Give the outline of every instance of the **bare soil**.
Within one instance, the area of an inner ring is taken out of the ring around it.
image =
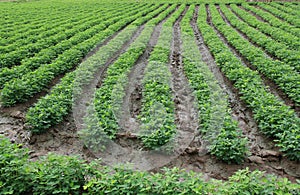
[[[150,39],[144,52],[139,58],[130,72],[128,76],[129,80],[129,83],[125,90],[125,97],[123,98],[123,102],[121,116],[118,121],[121,128],[121,130],[117,135],[117,139],[113,142],[109,142],[106,148],[106,151],[104,152],[97,153],[96,156],[101,158],[103,162],[110,165],[125,164],[130,163],[132,168],[142,170],[151,170],[154,168],[162,166],[170,160],[171,156],[162,152],[158,151],[152,151],[144,150],[140,140],[138,138],[137,134],[139,130],[139,123],[137,119],[139,113],[141,108],[141,100],[142,96],[141,89],[142,89],[141,82],[143,78],[145,67],[147,66],[149,54],[150,54],[156,44],[159,37],[162,26],[168,17],[167,17],[157,25],[154,27],[154,31],[151,35]]]
[[[197,110],[195,107],[195,98],[192,93],[192,91],[189,86],[189,82],[184,74],[184,70],[181,51],[180,28],[180,23],[187,10],[187,8],[178,19],[175,23],[173,29],[173,34],[172,49],[170,59],[170,64],[169,68],[172,74],[172,89],[174,98],[175,108],[175,113],[176,117],[175,121],[178,131],[189,132],[193,133],[197,131],[198,127],[198,115]],[[193,137],[186,138],[192,141]],[[190,136],[194,136],[192,133]]]

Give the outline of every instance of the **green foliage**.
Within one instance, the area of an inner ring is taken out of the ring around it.
[[[300,29],[295,27],[295,26],[290,25],[288,22],[281,20],[275,16],[270,13],[263,10],[250,5],[246,3],[242,4],[242,5],[246,10],[250,10],[256,14],[261,17],[271,25],[275,27],[277,27],[290,33],[294,35],[299,37],[300,35]]]
[[[217,64],[228,78],[233,82],[235,87],[239,90],[241,97],[253,111],[255,119],[258,123],[260,130],[267,135],[275,138],[276,144],[281,147],[281,149],[291,160],[299,160],[299,147],[300,139],[295,135],[299,134],[300,128],[300,119],[296,116],[295,112],[285,105],[272,94],[268,92],[256,71],[253,71],[242,65],[242,64],[231,52],[228,47],[224,45],[212,28],[206,22],[205,6],[201,6],[199,12],[198,25],[206,43],[214,56]],[[213,22],[220,30],[228,35],[228,39],[233,41],[238,40],[238,36],[233,35],[231,30],[227,32],[226,24],[224,25],[221,17],[217,18],[218,12],[214,9],[212,9]],[[252,59],[255,60],[256,54],[260,54],[257,52],[251,52]],[[246,42],[242,47],[247,49]],[[292,137],[285,136],[292,133]],[[275,72],[280,66],[274,68]],[[261,66],[265,66],[262,62]]]
[[[286,178],[279,179],[272,175],[265,175],[263,172],[256,170],[252,172],[247,168],[243,170],[240,170],[230,177],[228,182],[224,189],[220,189],[220,193],[223,194],[243,195],[250,194],[291,194],[295,195],[299,193],[299,189],[298,184],[293,184],[289,182]]]
[[[88,169],[86,164],[74,157],[60,156],[54,155],[52,154],[45,157],[38,161],[34,162],[29,161],[28,156],[28,149],[21,149],[21,145],[11,144],[7,138],[0,137],[0,185],[0,194],[20,194],[32,192],[35,194],[80,194],[82,187],[85,183],[85,177],[87,174]]]
[[[66,194],[64,195],[73,194],[80,194],[80,192],[85,183],[85,176],[87,175],[87,171],[86,164],[82,164],[84,162],[73,157],[61,156],[50,154],[36,162],[31,164],[30,168],[31,176],[31,188],[34,194],[46,195],[47,194]]]
[[[141,122],[141,137],[144,147],[152,149],[159,149],[172,141],[176,133],[176,128],[174,114],[175,116],[175,107],[172,96],[172,92],[170,84],[171,82],[171,74],[168,68],[172,35],[170,31],[174,23],[183,11],[185,9],[185,5],[183,3],[165,22],[162,28],[156,45],[150,55],[148,64],[146,68],[144,77],[142,81],[143,85],[142,94],[143,100],[142,98],[141,114],[138,116]]]
[[[20,78],[16,78],[4,84],[4,87],[1,92],[1,100],[3,105],[7,106],[11,106],[21,102],[25,102],[39,92],[40,92],[46,88],[54,78],[69,71],[77,65],[84,56],[98,44],[102,42],[107,38],[126,25],[131,22],[147,13],[142,12],[140,13],[132,14],[132,11],[125,14],[126,17],[123,15],[119,17],[114,17],[108,20],[106,24],[99,24],[89,29],[82,34],[80,34],[80,44],[74,46],[67,50],[54,61],[50,64],[43,65],[31,72],[27,73]],[[154,5],[153,8],[148,8],[148,12],[155,8]],[[150,13],[148,17],[151,17]]]
[[[212,155],[225,162],[230,163],[242,163],[248,151],[247,148],[247,139],[242,137],[241,131],[238,127],[237,122],[231,119],[230,112],[227,100],[224,100],[224,95],[215,78],[205,63],[200,60],[202,57],[193,37],[194,32],[190,23],[194,12],[195,6],[192,4],[181,22],[181,37],[183,44],[182,50],[184,58],[183,60],[184,66],[184,71],[194,92],[196,99],[197,106],[199,110],[199,129],[205,141],[209,143],[208,148]]]
[[[119,167],[113,168],[106,166],[101,166],[99,161],[93,161],[89,165],[76,157],[59,156],[51,154],[34,162],[28,160],[27,150],[22,149],[19,145],[10,143],[7,138],[0,137],[0,194],[67,194],[151,194],[185,194],[189,195],[194,194],[288,194],[300,194],[300,183],[291,183],[287,178],[278,178],[272,175],[266,175],[262,172],[257,170],[252,172],[247,168],[239,171],[229,178],[229,180],[224,182],[212,179],[208,181],[204,181],[201,174],[197,174],[192,172],[187,172],[178,168],[164,169],[159,173],[152,173],[137,171],[133,171],[124,167]]]
[[[282,18],[286,21],[298,28],[300,27],[300,21],[299,16],[295,16],[284,12],[273,7],[268,4],[260,3],[258,3],[259,7],[263,7],[261,8],[265,9],[274,15],[280,18]]]
[[[225,119],[225,128],[221,130],[217,137],[210,146],[210,150],[211,154],[215,156],[219,159],[225,161],[223,162],[239,164],[243,162],[245,157],[248,153],[249,152],[247,148],[247,139],[242,137],[242,135],[239,131],[235,130],[237,129],[237,124],[233,123],[230,118],[226,118],[228,119]]]
[[[294,9],[284,5],[285,4],[280,4],[276,2],[272,2],[268,5],[270,5],[278,9],[279,10],[280,10],[290,15],[293,15],[297,17],[297,14],[299,17],[299,13],[297,9]]]
[[[223,13],[233,26],[243,32],[250,40],[266,50],[266,51],[279,59],[284,62],[295,68],[296,71],[300,72],[300,51],[295,50],[291,50],[288,46],[290,42],[296,46],[298,49],[300,45],[300,41],[295,39],[289,35],[285,30],[285,37],[289,38],[289,42],[286,41],[283,43],[276,41],[279,39],[273,39],[262,33],[267,31],[264,29],[267,29],[274,34],[277,30],[270,26],[266,26],[260,27],[262,26],[260,21],[256,20],[247,12],[240,9],[236,9],[238,13],[244,20],[252,25],[253,23],[258,25],[251,27],[246,23],[238,19],[226,6],[222,5],[220,7]],[[254,28],[254,27],[259,26],[259,28],[263,28],[264,30],[262,32]],[[251,5],[243,4],[243,6],[252,9]],[[281,39],[283,35],[278,35]]]
[[[110,66],[107,72],[107,76],[102,85],[101,88],[97,89],[95,96],[94,105],[95,103],[95,109],[99,120],[99,124],[110,137],[113,139],[119,128],[118,122],[115,117],[113,110],[112,99],[111,101],[112,96],[112,92],[114,87],[122,74],[128,72],[130,68],[131,68],[138,58],[142,53],[145,48],[146,47],[142,47],[144,48],[130,49],[125,53],[121,55],[115,63]]]
[[[165,17],[166,13],[169,13],[176,8],[173,6],[167,9],[167,5],[164,5],[150,14],[143,18],[138,21],[139,23],[134,22],[134,25],[140,25],[159,13],[158,19],[154,19],[147,22],[145,28],[140,35],[135,41],[127,50],[127,51],[120,56],[113,64],[109,66],[106,77],[103,82],[101,87],[98,89],[96,91],[94,102],[96,113],[99,120],[99,125],[107,134],[111,138],[113,139],[119,128],[118,122],[114,112],[114,107],[117,105],[113,105],[112,94],[113,90],[121,80],[126,81],[123,79],[127,75],[139,57],[142,55],[146,48],[148,42],[154,29],[154,25],[160,22]],[[125,93],[125,89],[121,86],[122,90],[118,95],[122,97]],[[165,9],[167,10],[163,11]]]
[[[38,101],[34,106],[30,108],[26,114],[26,122],[30,129],[34,133],[42,133],[52,126],[57,124],[61,122],[66,115],[68,114],[71,109],[72,103],[73,82],[75,75],[74,71],[66,75],[57,86],[55,86],[51,92],[51,94],[47,95]]]
[[[11,144],[7,138],[0,136],[0,194],[18,194],[23,193],[28,191],[29,187],[28,183],[30,180],[29,170],[25,167],[28,159],[28,150],[24,149],[21,149],[21,145]]]
[[[274,81],[296,104],[296,105],[300,105],[300,75],[295,71],[293,67],[280,61],[271,59],[266,57],[265,52],[261,49],[256,47],[239,35],[239,33],[225,23],[215,7],[211,5],[210,9],[213,23],[216,27],[224,36],[228,40],[229,44],[233,46],[238,52],[250,62],[252,66],[256,67],[259,72],[263,74],[268,78]],[[294,59],[299,65],[299,55],[294,52]],[[244,12],[235,5],[232,5],[232,9],[239,12]],[[300,43],[297,39],[292,39],[290,40],[296,44]],[[277,32],[277,30],[272,29],[271,32]],[[254,19],[248,21],[255,21],[255,16]],[[286,37],[291,38],[287,34]],[[257,39],[261,39],[258,36]]]
[[[87,35],[90,30],[90,28],[94,28],[98,26],[103,30],[112,23],[121,19],[125,16],[121,14],[125,14],[124,8],[113,11],[109,10],[102,11],[103,16],[95,20],[93,17],[86,13],[82,14],[83,16],[79,15],[73,20],[77,23],[71,23],[74,21],[63,21],[67,24],[63,25],[56,24],[57,28],[50,30],[59,34],[52,36],[48,33],[40,33],[44,36],[47,36],[45,41],[42,37],[35,36],[36,41],[41,41],[45,48],[36,53],[32,53],[33,57],[29,57],[25,58],[21,61],[19,66],[15,66],[11,68],[7,68],[7,67],[0,69],[0,88],[3,88],[4,84],[14,78],[19,78],[28,73],[44,65],[52,62],[61,55],[67,50],[81,43]],[[4,47],[0,47],[0,53],[9,53],[8,48],[3,46]],[[140,8],[145,6],[137,6],[132,8],[136,11],[140,9]],[[17,45],[13,47],[14,46],[9,45],[11,50],[16,50]],[[10,59],[13,59],[7,54],[3,57]],[[51,27],[44,27],[42,30],[47,32],[46,30]],[[24,40],[35,41],[30,37]],[[127,9],[126,13],[132,11],[131,9]],[[14,37],[10,37],[8,40],[14,39]],[[46,42],[50,38],[51,43]],[[59,33],[56,31],[63,31],[63,33]],[[84,17],[82,21],[80,17]],[[15,41],[18,43],[22,41]],[[17,65],[15,64],[9,63],[12,65]],[[22,47],[28,47],[27,45]],[[71,26],[73,25],[77,27]],[[23,32],[23,36],[25,36]]]
[[[267,23],[258,20],[252,15],[244,10],[240,9],[236,5],[232,5],[232,10],[235,12],[244,20],[251,26],[258,29],[262,32],[268,35],[275,40],[284,44],[289,48],[294,50],[298,50],[300,46],[300,38],[289,33],[282,29],[275,27],[274,27]]]
[[[139,118],[142,124],[141,128],[141,132],[142,140],[145,146],[152,149],[162,146],[169,142],[176,132],[176,127],[174,123],[174,107],[175,109],[174,103],[172,100],[171,88],[169,84],[171,77],[171,75],[164,61],[166,58],[167,60],[170,52],[155,47],[150,57],[150,62],[149,62],[145,72],[145,76],[143,80],[142,103],[142,109]],[[158,60],[160,61],[154,61],[154,59]],[[156,56],[157,53],[160,57]]]
[[[72,107],[73,99],[77,98],[73,96],[80,96],[81,91],[82,87],[88,84],[99,67],[103,66],[106,61],[113,55],[115,51],[119,49],[130,37],[134,30],[133,26],[129,26],[128,28],[121,33],[114,39],[110,41],[107,45],[103,47],[90,59],[81,64],[74,72],[69,73],[64,77],[62,78],[61,82],[52,89],[50,94],[40,99],[35,105],[29,109],[26,115],[26,121],[32,132],[37,133],[41,133],[47,130],[48,128],[61,122],[65,116],[69,113]],[[148,11],[144,12],[143,11],[134,17],[137,18],[141,15],[145,14],[149,11],[156,8],[158,6],[151,6]],[[124,21],[120,21],[114,25],[120,29]],[[106,34],[105,30],[102,34]]]

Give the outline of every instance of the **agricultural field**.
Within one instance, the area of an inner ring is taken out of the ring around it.
[[[133,0],[112,1],[82,0],[40,0],[26,1],[0,2],[0,154],[0,194],[85,194],[139,194],[170,194],[174,193],[193,194],[239,194],[243,193],[258,194],[272,194],[277,191],[283,193],[300,194],[300,31],[300,3],[296,1],[286,2],[248,2],[240,0],[211,1],[197,0],[178,1],[164,0],[153,1]],[[169,184],[175,181],[179,183],[175,191]],[[247,178],[258,183],[247,183]],[[43,184],[51,182],[52,188]],[[15,178],[16,172],[22,176]]]

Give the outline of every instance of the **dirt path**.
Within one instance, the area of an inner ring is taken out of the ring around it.
[[[165,20],[155,27],[154,31],[148,44],[146,49],[136,62],[134,66],[131,70],[128,76],[129,80],[128,79],[128,84],[126,88],[125,96],[123,100],[122,109],[122,115],[119,124],[123,132],[138,133],[140,126],[137,120],[137,118],[140,112],[141,107],[142,93],[142,80],[144,76],[144,72],[146,67],[148,63],[148,59],[152,51],[158,40],[159,35],[162,27],[163,22],[165,22],[166,18]]]
[[[249,110],[245,104],[240,98],[238,94],[238,90],[234,88],[232,82],[228,79],[217,65],[213,57],[208,48],[205,44],[202,36],[198,28],[196,23],[196,19],[198,15],[198,8],[191,23],[194,30],[197,45],[202,56],[202,60],[206,63],[211,71],[214,75],[223,91],[225,91],[228,96],[230,105],[232,110],[232,117],[239,122],[239,126],[243,131],[244,134],[247,135],[248,139],[253,141],[254,143],[259,141],[260,142],[265,142],[268,140],[262,141],[264,140],[261,136],[257,135],[257,125],[253,118],[251,110]],[[250,146],[250,150],[252,150],[255,154],[255,144]]]
[[[14,142],[21,143],[32,151],[30,156],[34,159],[39,156],[45,155],[49,152],[53,152],[70,155],[81,154],[82,157],[88,158],[89,154],[85,155],[89,152],[84,152],[83,145],[77,135],[77,130],[78,124],[83,124],[83,121],[75,121],[70,113],[63,122],[51,128],[43,134],[39,135],[31,135],[31,132],[27,130],[24,125],[25,121],[25,115],[29,107],[39,100],[38,99],[47,94],[44,92],[30,99],[31,100],[23,104],[19,104],[13,107],[7,108],[0,107],[0,134],[4,135]],[[95,76],[103,73],[109,64],[116,60],[121,53],[125,51],[129,44],[135,40],[144,27],[144,25],[141,25],[130,40],[123,45],[121,50],[114,54],[114,57],[109,60],[97,73]],[[125,25],[121,30],[116,32],[95,47],[87,56],[90,56],[94,54],[103,46],[104,46],[121,32],[125,29]],[[91,93],[90,88],[86,87],[83,92],[82,101],[86,103],[88,100],[84,99]],[[78,105],[77,109],[73,111],[82,116],[85,114],[84,109]],[[97,81],[91,82],[91,85],[98,83],[98,79],[100,77],[95,77]],[[59,78],[56,78],[52,86],[59,82]],[[85,57],[82,61],[83,62],[89,57]]]
[[[105,152],[97,154],[102,160],[105,164],[112,165],[116,165],[120,164],[124,165],[129,164],[131,168],[139,170],[152,170],[158,167],[161,167],[168,163],[172,158],[172,155],[166,154],[161,152],[141,150],[139,145],[139,141],[132,131],[139,131],[139,125],[136,120],[137,115],[140,109],[141,89],[141,81],[143,77],[143,73],[145,69],[149,55],[156,44],[158,40],[163,23],[168,19],[169,16],[155,26],[148,43],[145,51],[138,60],[133,68],[129,74],[129,84],[126,88],[126,95],[124,99],[123,106],[124,113],[127,114],[122,116],[120,121],[122,128],[124,128],[122,132],[117,135],[118,139],[109,143]]]
[[[35,159],[37,157],[45,155],[49,152],[54,152],[59,154],[70,155],[76,155],[80,154],[81,157],[89,161],[95,158],[94,154],[93,154],[86,148],[84,146],[81,140],[77,134],[78,130],[82,129],[84,124],[83,119],[86,114],[86,108],[88,104],[91,100],[92,95],[97,84],[103,80],[106,71],[109,65],[113,63],[129,46],[136,38],[140,34],[144,27],[144,25],[142,25],[134,32],[132,37],[126,42],[122,45],[121,49],[114,53],[113,57],[111,58],[97,71],[89,85],[84,87],[80,97],[77,98],[76,105],[72,111],[74,115],[75,112],[77,116],[75,121],[72,114],[67,117],[64,122],[50,129],[46,133],[39,135],[35,135],[31,137],[30,144],[29,148],[35,151],[30,156]],[[114,37],[121,32],[120,30]],[[105,44],[101,45],[104,46]]]
[[[79,120],[76,123],[78,129],[82,129],[83,127],[84,122],[83,120],[87,114],[86,112],[87,110],[87,105],[89,105],[89,103],[93,101],[93,96],[96,88],[97,88],[101,87],[102,83],[106,76],[106,71],[110,65],[114,63],[122,53],[124,53],[127,49],[135,40],[140,34],[144,28],[145,26],[146,25],[141,25],[133,34],[133,36],[127,41],[123,45],[120,50],[119,50],[96,72],[93,78],[94,78],[89,84],[89,85],[84,87],[80,97],[77,100],[76,105],[73,109],[73,113],[76,113],[76,119]]]
[[[119,118],[118,122],[120,126],[121,130],[117,134],[117,138],[116,142],[123,147],[131,148],[136,149],[142,149],[142,142],[138,139],[138,135],[140,130],[140,125],[138,119],[138,115],[140,114],[142,102],[142,81],[144,77],[145,70],[147,66],[150,55],[154,48],[157,43],[162,27],[162,25],[173,12],[171,12],[168,16],[155,27],[147,46],[143,53],[138,59],[128,75],[128,84],[125,89],[125,96],[123,99],[120,118]]]
[[[170,59],[170,65],[169,67],[172,74],[172,88],[175,99],[174,98],[175,105],[176,119],[176,124],[179,131],[196,132],[198,127],[198,121],[197,110],[195,107],[195,98],[192,93],[192,91],[189,86],[189,82],[184,74],[183,61],[181,52],[180,27],[180,23],[187,10],[187,8],[180,18],[175,22],[173,30],[173,34],[172,49]]]
[[[180,23],[186,13],[188,9],[188,5],[179,18],[175,22],[172,30],[173,38],[171,46],[171,51],[169,63],[169,69],[172,75],[172,79],[171,86],[174,99],[175,109],[175,123],[177,127],[177,136],[175,141],[177,146],[178,154],[183,153],[195,139],[195,137],[198,133],[198,111],[196,107],[195,98],[191,89],[189,86],[189,82],[184,73],[184,69],[183,58],[181,51],[181,36]]]

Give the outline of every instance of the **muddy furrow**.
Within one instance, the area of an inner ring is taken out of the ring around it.
[[[136,62],[128,75],[128,84],[125,89],[125,96],[122,103],[122,110],[119,123],[123,131],[117,133],[117,139],[107,147],[107,151],[100,156],[105,164],[123,164],[130,163],[133,169],[150,171],[155,170],[165,165],[175,158],[174,156],[153,150],[143,150],[142,144],[138,138],[138,134],[140,129],[140,125],[137,120],[137,117],[141,109],[142,89],[142,80],[144,76],[144,72],[147,66],[150,54],[157,43],[164,23],[168,19],[171,14],[155,26],[148,43],[146,49]]]
[[[258,72],[267,90],[271,93],[277,97],[288,106],[295,111],[298,116],[300,115],[300,107],[296,106],[295,102],[288,97],[280,88],[276,83],[267,77],[263,74],[259,72]],[[252,70],[257,70],[257,68],[253,66],[250,62],[237,51],[217,29],[214,25],[211,20],[210,12],[208,6],[207,7],[208,19],[208,23],[212,26],[218,36],[237,58],[239,58],[243,65],[251,69]],[[252,44],[255,46],[252,42],[247,39],[246,36],[240,35],[247,40]],[[266,56],[272,59],[271,56],[266,55]],[[228,21],[226,20],[228,25],[230,25]]]
[[[258,131],[257,125],[253,117],[251,110],[249,110],[244,102],[240,99],[238,90],[234,87],[232,82],[228,79],[217,65],[213,57],[208,48],[205,44],[202,36],[196,24],[196,22],[198,15],[198,10],[197,8],[195,15],[191,24],[194,30],[195,35],[197,44],[200,52],[202,56],[202,60],[206,63],[217,80],[221,88],[225,91],[228,96],[230,104],[232,111],[232,117],[239,122],[239,126],[247,137],[250,142],[250,150],[253,155],[257,153],[259,149],[256,143],[260,143],[262,145],[259,147],[266,147],[268,140],[265,139]]]
[[[33,99],[28,102],[5,110],[1,109],[0,122],[0,134],[4,135],[10,139],[13,142],[21,143],[32,151],[30,155],[33,158],[45,155],[50,151],[65,155],[74,154],[81,154],[87,158],[91,158],[89,153],[83,151],[83,146],[80,139],[78,137],[77,132],[78,124],[83,124],[83,121],[74,121],[72,114],[69,114],[62,123],[50,128],[48,131],[40,135],[31,135],[30,131],[26,130],[24,126],[24,118],[26,110],[29,106],[33,104]],[[77,104],[73,112],[82,117],[76,117],[82,119],[85,114],[86,108],[90,100],[92,89],[94,89],[105,70],[121,53],[125,51],[130,44],[139,36],[145,25],[141,25],[134,33],[130,40],[125,43],[119,51],[114,54],[114,57],[109,60],[97,73],[95,79],[91,81],[90,85],[83,88],[82,96],[78,98],[76,102],[81,102]],[[102,43],[97,46],[96,51],[102,46],[104,46],[117,35],[122,32],[123,29],[117,32]],[[96,52],[94,49],[92,53]]]
[[[184,73],[183,57],[181,53],[181,36],[180,23],[183,17],[187,11],[188,6],[179,18],[178,18],[173,27],[173,36],[169,66],[170,71],[172,75],[172,81],[171,85],[175,104],[175,122],[177,127],[178,135],[186,142],[190,142],[194,140],[194,133],[197,133],[198,125],[198,112],[196,107],[195,98],[192,93],[193,93],[189,86],[189,82],[187,78]],[[191,143],[181,143],[188,145]],[[193,135],[193,137],[190,136]]]
[[[282,157],[276,148],[274,149],[273,145],[270,140],[261,135],[261,133],[257,131],[257,126],[252,116],[251,110],[247,109],[246,105],[240,100],[238,92],[233,86],[232,82],[228,80],[217,65],[215,64],[214,59],[205,43],[196,23],[198,15],[198,7],[197,5],[194,17],[191,23],[195,34],[197,44],[202,55],[202,59],[210,68],[221,87],[228,94],[230,103],[232,108],[232,114],[234,118],[236,118],[239,123],[240,128],[243,129],[244,133],[248,138],[251,143],[250,148],[251,154],[246,161],[246,162],[241,165],[229,165],[218,161],[210,155],[199,153],[199,146],[196,142],[186,149],[185,153],[169,164],[168,167],[179,167],[197,172],[202,172],[204,179],[214,178],[219,179],[226,180],[236,171],[247,167],[251,170],[255,170],[257,169],[288,178],[294,181],[300,176],[297,170],[299,170],[297,163],[289,161]]]
[[[31,135],[31,132],[25,128],[25,116],[27,109],[35,103],[42,97],[46,95],[51,89],[54,86],[60,82],[60,79],[65,75],[60,75],[54,79],[48,87],[48,91],[43,91],[37,94],[28,101],[27,102],[18,104],[12,107],[4,107],[0,106],[0,135],[4,135],[9,138],[13,142],[21,143],[26,146],[38,151],[40,147],[38,145],[43,145],[46,137],[48,137],[50,142],[53,142],[53,140],[51,141],[50,137],[52,138],[56,137],[59,139],[64,139],[63,136],[54,136],[60,133],[54,129],[58,128],[63,128],[64,125],[59,124],[57,127],[53,127],[48,130],[50,131],[44,134],[46,135]],[[97,45],[93,50],[88,53],[86,57],[82,59],[80,63],[84,62],[90,56],[97,52],[100,48],[104,46],[108,43],[122,31],[127,25],[120,30],[116,32],[111,36],[107,38],[102,42]],[[74,123],[74,122],[69,115],[66,120],[69,126],[69,122]],[[142,25],[137,31],[135,36],[137,36],[143,27]],[[73,71],[77,68],[75,67],[70,71]],[[36,142],[38,146],[33,146]],[[58,143],[60,143],[63,141],[59,140]],[[127,46],[124,45],[124,50]],[[42,142],[43,144],[39,143]],[[129,43],[126,44],[129,45]]]
[[[73,113],[76,113],[76,119],[82,121],[76,121],[77,129],[81,129],[84,123],[83,119],[88,114],[86,113],[87,109],[86,108],[92,100],[93,95],[94,93],[94,89],[97,88],[101,87],[102,83],[105,78],[106,74],[106,71],[110,65],[114,63],[122,53],[124,53],[127,49],[135,40],[140,34],[144,28],[146,24],[139,26],[137,30],[135,31],[130,39],[124,43],[120,50],[119,50],[100,68],[99,69],[95,74],[92,81],[90,82],[88,86],[83,87],[82,90],[81,97],[77,99],[76,104],[76,105],[73,109]]]
[[[129,132],[133,134],[137,133],[139,130],[139,124],[137,118],[140,112],[141,107],[142,93],[142,81],[144,74],[145,69],[148,63],[148,59],[153,49],[157,42],[163,22],[167,19],[165,19],[157,25],[154,30],[152,34],[149,42],[143,54],[139,57],[134,66],[131,70],[128,76],[129,77],[128,82],[128,86],[126,87],[125,96],[123,100],[122,109],[122,114],[120,124],[122,131]]]
[[[238,90],[234,87],[232,82],[228,79],[216,64],[214,59],[208,48],[205,44],[202,36],[196,24],[196,22],[198,15],[198,6],[191,24],[194,30],[197,44],[202,55],[202,59],[209,67],[223,90],[227,93],[232,111],[232,117],[238,121],[239,126],[242,130],[244,135],[249,139],[249,149],[251,153],[246,162],[241,165],[230,166],[216,160],[207,155],[203,156],[195,155],[192,150],[186,152],[190,155],[183,155],[181,159],[173,163],[180,167],[180,163],[185,168],[194,170],[204,172],[206,176],[221,179],[227,179],[230,174],[239,169],[247,167],[254,170],[255,169],[263,170],[269,173],[273,173],[279,176],[287,177],[295,182],[295,179],[300,177],[300,173],[294,171],[299,169],[297,162],[291,161],[281,155],[278,148],[274,147],[274,143],[260,132],[256,123],[253,117],[253,113],[241,99]],[[208,19],[207,22],[211,25],[210,13],[207,8]],[[228,46],[222,37],[218,34],[220,38]],[[189,166],[185,165],[189,163],[191,164]],[[215,27],[214,29],[217,33]]]
[[[122,133],[121,131],[119,135],[123,133],[129,133],[132,135],[136,135],[140,129],[140,125],[137,118],[140,113],[141,109],[142,102],[142,81],[146,67],[148,63],[148,59],[153,49],[157,43],[160,33],[163,24],[175,10],[174,10],[155,27],[147,46],[143,54],[139,57],[134,66],[131,70],[128,76],[128,84],[125,90],[125,96],[123,99],[121,117],[119,124],[121,127]],[[129,136],[124,136],[127,138]],[[135,137],[137,136],[132,136]]]
[[[78,129],[82,129],[85,123],[83,120],[87,113],[87,107],[92,99],[94,93],[94,89],[103,81],[107,68],[116,61],[121,54],[125,52],[132,42],[139,36],[143,29],[144,29],[145,25],[142,25],[136,29],[133,34],[128,41],[126,41],[118,51],[114,53],[112,57],[102,66],[97,71],[94,75],[92,81],[87,85],[82,88],[82,92],[80,97],[78,97],[75,101],[76,106],[73,106],[73,115],[76,114],[76,119],[70,115],[64,120],[64,122],[51,128],[45,133],[41,135],[35,135],[31,138],[29,147],[35,152],[31,154],[31,158],[36,158],[42,155],[46,155],[48,152],[53,151],[60,154],[68,155],[72,154],[73,155],[81,154],[81,156],[88,160],[96,158],[93,153],[86,149],[78,135]],[[95,54],[101,47],[106,45],[111,40],[125,29],[122,29],[109,38],[103,43],[98,46],[90,55]],[[58,130],[60,129],[64,129],[64,131]]]

